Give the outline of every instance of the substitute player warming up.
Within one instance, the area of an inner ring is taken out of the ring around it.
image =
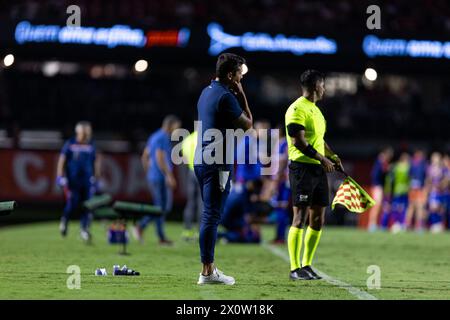
[[[324,75],[314,70],[308,70],[301,75],[301,84],[303,95],[289,106],[285,116],[286,131],[288,136],[289,178],[293,199],[293,221],[288,234],[288,248],[290,259],[290,280],[306,280],[321,279],[311,267],[313,258],[320,239],[324,222],[325,210],[329,203],[329,191],[326,173],[334,171],[335,164],[343,170],[341,162],[337,155],[332,152],[324,140],[326,128],[326,123],[322,113],[315,103],[323,97],[325,91],[324,82]],[[300,256],[304,233],[303,226],[308,217],[309,225],[306,230],[304,240],[305,247],[301,264],[300,263]]]
[[[81,226],[80,236],[85,242],[90,242],[91,236],[89,229],[91,218],[91,213],[82,205],[84,201],[89,200],[93,195],[97,187],[97,181],[100,173],[99,166],[99,162],[96,156],[96,148],[92,139],[92,127],[90,123],[85,121],[80,121],[75,128],[75,137],[67,141],[62,148],[57,165],[57,183],[64,191],[66,203],[60,225],[60,231],[62,236],[66,236],[70,217],[77,211],[81,212],[80,228]]]

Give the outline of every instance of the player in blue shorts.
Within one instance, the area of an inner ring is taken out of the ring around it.
[[[431,156],[430,165],[427,170],[426,187],[428,191],[428,224],[432,233],[438,233],[444,231],[445,215],[445,170],[443,163],[442,155],[435,151]]]
[[[392,183],[392,203],[389,218],[389,224],[390,230],[394,233],[405,230],[405,217],[408,204],[408,192],[410,188],[410,155],[404,151],[400,156],[398,160],[393,166],[391,176],[393,180]]]
[[[446,216],[446,224],[448,229],[450,229],[450,155],[446,154],[444,157],[444,187]]]
[[[271,200],[271,204],[274,210],[269,218],[269,222],[276,222],[276,232],[275,239],[271,242],[274,244],[284,244],[286,240],[286,230],[290,223],[289,204],[291,193],[288,177],[288,146],[284,130],[279,130],[280,137],[279,144],[278,157],[279,163],[277,172],[274,172],[272,176],[273,196]],[[280,124],[280,128],[282,128]]]
[[[260,155],[261,150],[259,150],[262,144],[267,142],[264,135],[264,130],[270,130],[270,122],[263,120],[257,120],[254,124],[255,134],[245,136],[238,142],[235,153],[236,169],[235,181],[237,185],[245,185],[246,182],[262,179],[261,174],[262,165]]]
[[[80,234],[82,239],[88,243],[91,239],[91,235],[89,231],[89,227],[91,219],[91,213],[81,205],[83,202],[91,198],[95,191],[97,184],[97,180],[100,174],[98,158],[96,156],[96,148],[92,139],[92,127],[89,122],[83,121],[77,124],[75,128],[75,136],[67,141],[62,148],[57,165],[57,184],[63,188],[66,202],[60,224],[60,231],[63,237],[67,235],[69,218],[77,211],[81,213],[81,220],[80,222],[81,230]]]
[[[406,228],[413,228],[419,232],[423,231],[425,220],[425,209],[426,199],[425,182],[427,167],[427,163],[424,150],[416,150],[411,160],[410,173],[409,171],[410,179],[409,202],[406,217]]]
[[[226,232],[218,235],[219,238],[225,238],[228,242],[235,243],[259,243],[261,239],[259,225],[260,220],[257,216],[257,208],[256,204],[259,200],[259,195],[261,191],[262,184],[262,180],[252,180],[246,182],[245,187],[233,188],[228,197],[224,207],[221,221],[221,225],[226,229]]]
[[[171,245],[173,242],[167,239],[164,231],[165,216],[172,210],[173,198],[173,192],[177,184],[173,172],[173,167],[171,159],[171,149],[172,151],[171,136],[172,132],[181,127],[181,122],[177,116],[169,115],[163,119],[162,127],[152,134],[149,138],[141,158],[154,205],[161,207],[163,214],[160,216],[144,216],[134,229],[134,235],[138,240],[142,242],[142,235],[144,230],[151,221],[155,220],[156,224],[156,230],[160,245]]]
[[[386,193],[386,186],[388,183],[386,178],[389,173],[391,165],[391,161],[393,156],[393,150],[389,147],[385,147],[378,155],[371,172],[371,178],[372,182],[371,191],[371,195],[376,203],[369,211],[369,216],[368,231],[373,232],[377,230],[380,217],[386,217],[387,211],[390,211],[390,200]],[[383,221],[381,221],[381,225],[383,225]]]

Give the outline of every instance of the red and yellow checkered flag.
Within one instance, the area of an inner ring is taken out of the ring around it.
[[[333,200],[332,205],[332,209],[334,209],[335,205],[338,204],[346,207],[349,211],[357,213],[362,213],[368,209],[375,205],[375,202],[365,190],[361,187],[349,176],[347,176],[340,186]]]

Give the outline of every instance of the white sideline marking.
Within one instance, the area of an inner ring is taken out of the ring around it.
[[[331,284],[344,289],[361,300],[378,300],[376,297],[364,291],[354,287],[349,284],[337,279],[335,279],[328,275],[315,268],[314,269],[317,274],[321,276],[325,281]],[[279,257],[288,262],[290,262],[289,256],[283,251],[278,248],[272,246],[265,243],[261,245],[275,255]]]

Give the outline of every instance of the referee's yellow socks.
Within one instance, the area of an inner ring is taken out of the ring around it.
[[[305,266],[311,266],[313,258],[317,248],[322,232],[322,230],[317,231],[308,226],[305,235],[305,247],[303,255],[302,264],[303,268]]]
[[[298,228],[291,226],[288,233],[288,248],[290,260],[291,270],[292,271],[296,269],[300,268],[300,255],[302,243],[303,230],[302,228]]]

